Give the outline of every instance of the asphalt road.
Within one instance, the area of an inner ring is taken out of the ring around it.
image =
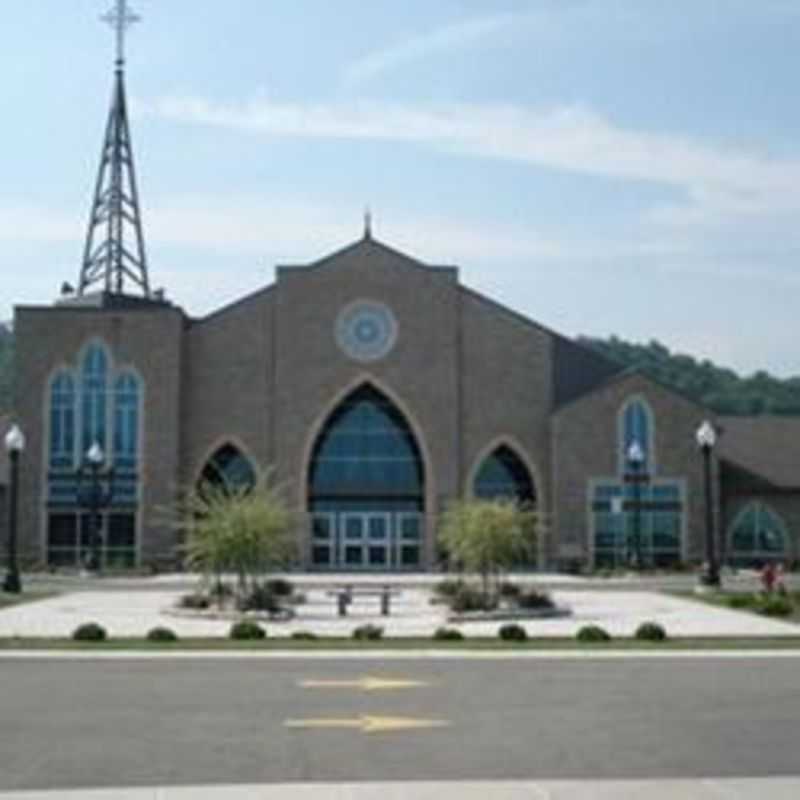
[[[797,774],[800,725],[800,664],[795,660],[470,661],[466,660],[332,661],[292,659],[281,660],[90,661],[0,660],[0,790],[303,781],[638,778],[779,776]],[[367,692],[349,687],[305,688],[299,683],[310,680],[348,680],[367,675],[421,681],[422,687]],[[395,718],[447,721],[447,726],[366,733],[360,728],[372,719]],[[287,728],[286,720],[312,725],[341,724],[342,728]]]

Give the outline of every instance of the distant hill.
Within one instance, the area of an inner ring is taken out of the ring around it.
[[[606,339],[579,337],[578,341],[626,367],[637,367],[649,376],[722,414],[735,415],[773,414],[778,415],[800,415],[800,376],[784,379],[777,378],[764,371],[759,371],[745,378],[730,369],[720,367],[708,360],[699,361],[688,355],[670,352],[668,348],[654,340],[646,344],[631,343],[613,336]]]
[[[740,415],[774,414],[779,415],[800,415],[800,376],[782,380],[762,370],[744,378],[732,370],[720,367],[707,360],[699,361],[688,355],[674,353],[656,340],[643,344],[631,343],[613,336],[606,339],[579,337],[578,341],[624,366],[640,368],[644,373],[705,405],[721,414]],[[0,411],[9,410],[12,402],[14,337],[10,326],[0,323]]]

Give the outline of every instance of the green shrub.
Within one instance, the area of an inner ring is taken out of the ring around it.
[[[216,602],[220,602],[233,596],[234,592],[233,587],[228,583],[219,580],[214,582],[208,592],[209,598],[212,599]]]
[[[794,606],[787,598],[780,596],[776,596],[765,599],[757,608],[758,613],[767,616],[774,616],[778,617],[791,615],[794,610]]]
[[[522,588],[518,585],[508,581],[500,583],[498,589],[498,593],[500,597],[507,599],[514,599],[519,597],[523,592]]]
[[[479,589],[464,584],[459,589],[452,597],[450,601],[450,607],[453,612],[458,613],[462,613],[472,611],[482,611],[493,610],[496,606],[496,601],[489,598]]]
[[[72,639],[76,641],[98,642],[107,640],[107,632],[102,626],[95,622],[83,623],[72,632]]]
[[[661,642],[667,640],[667,633],[663,626],[655,622],[644,622],[636,630],[634,634],[634,639],[645,641]]]
[[[444,599],[451,599],[466,585],[462,579],[443,579],[435,584],[432,589],[434,594]]]
[[[206,609],[210,607],[211,601],[208,596],[198,593],[189,593],[191,594],[182,595],[179,600],[179,607],[187,609]]]
[[[272,613],[279,611],[281,607],[279,602],[276,596],[266,584],[257,584],[251,588],[250,592],[245,596],[239,599],[237,606],[240,611],[266,611]]]
[[[499,628],[498,635],[501,640],[506,641],[522,642],[527,640],[527,633],[524,627],[514,623],[504,625]]]
[[[524,609],[548,609],[556,607],[548,593],[531,589],[522,593],[516,598],[516,602],[519,608]]]
[[[440,627],[433,633],[433,639],[437,641],[461,641],[465,639],[464,635],[460,630],[452,628]]]
[[[230,629],[229,634],[229,639],[240,640],[258,640],[266,638],[266,631],[258,624],[251,620],[243,620],[233,624]]]
[[[597,625],[587,625],[582,627],[577,631],[576,640],[585,643],[598,643],[611,641],[612,637],[605,629]]]
[[[264,583],[264,587],[274,595],[274,596],[284,598],[291,596],[294,591],[294,586],[290,581],[284,578],[274,578],[268,580]]]
[[[311,641],[316,640],[320,637],[314,632],[301,630],[302,631],[296,631],[291,634],[291,638],[295,640]]]
[[[355,628],[352,633],[352,638],[361,641],[374,641],[379,640],[383,637],[384,629],[381,627],[370,624],[366,624]]]
[[[178,635],[172,630],[165,627],[155,627],[146,633],[146,640],[153,642],[174,642],[178,641]]]
[[[743,609],[755,607],[758,603],[758,599],[756,595],[752,594],[735,594],[726,598],[726,605],[732,609]]]

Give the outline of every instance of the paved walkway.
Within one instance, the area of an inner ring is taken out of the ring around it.
[[[796,800],[800,795],[800,778],[770,778],[764,779],[637,780],[625,781],[459,782],[397,782],[332,784],[328,783],[171,787],[41,792],[0,793],[0,800],[488,800],[674,800]]]
[[[552,594],[557,604],[571,608],[573,613],[567,618],[525,621],[524,625],[531,636],[554,637],[573,637],[579,628],[588,624],[600,624],[614,636],[630,636],[643,621],[654,620],[660,622],[671,636],[779,637],[800,635],[800,626],[759,616],[748,612],[730,610],[655,592],[582,590],[555,590]],[[181,593],[172,589],[130,592],[110,591],[76,592],[0,610],[0,637],[68,637],[78,625],[88,621],[100,622],[112,636],[130,637],[141,636],[155,626],[167,626],[183,637],[221,637],[227,634],[231,620],[188,617],[174,607]],[[307,590],[308,603],[297,607],[297,617],[291,622],[266,622],[269,636],[282,637],[303,630],[326,636],[349,636],[355,626],[371,623],[384,627],[386,636],[428,637],[440,626],[458,627],[466,636],[495,636],[500,623],[477,622],[449,624],[445,607],[432,604],[429,589],[404,587],[399,598],[393,600],[391,617],[380,617],[378,597],[355,598],[347,618],[337,616],[334,598],[328,596],[322,587]]]

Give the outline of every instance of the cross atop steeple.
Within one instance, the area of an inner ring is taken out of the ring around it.
[[[124,64],[125,57],[124,53],[125,35],[128,28],[137,22],[141,21],[141,17],[132,11],[127,4],[127,0],[116,0],[116,6],[100,17],[101,20],[107,23],[116,30],[117,42],[117,54],[116,63],[119,68]]]
[[[146,296],[150,297],[145,248],[135,175],[132,146],[129,127],[124,82],[125,36],[127,29],[141,18],[128,7],[127,0],[116,0],[115,7],[100,18],[116,30],[116,66],[111,108],[107,124],[79,280],[78,294],[82,295],[92,288],[98,288],[108,293],[125,294],[126,283],[131,283]]]

